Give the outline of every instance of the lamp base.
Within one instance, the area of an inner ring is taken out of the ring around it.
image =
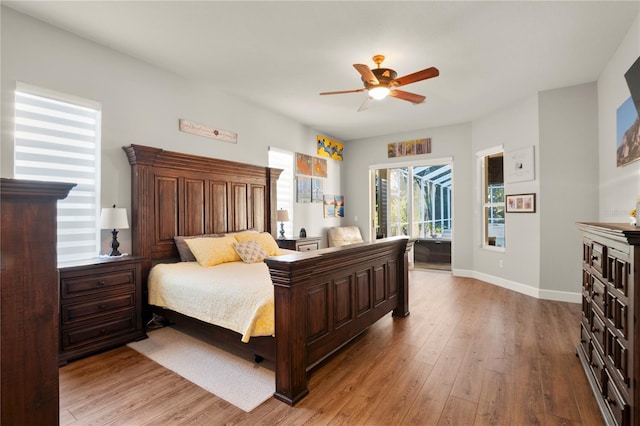
[[[280,228],[279,239],[285,239],[284,223],[282,222],[281,221]]]
[[[115,228],[112,231],[112,241],[111,246],[112,250],[109,254],[109,256],[121,256],[121,254],[118,250],[120,244],[117,240],[117,236],[118,232]]]

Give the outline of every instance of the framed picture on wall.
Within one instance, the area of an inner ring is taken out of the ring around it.
[[[536,193],[532,193],[528,194],[522,194],[506,195],[506,213],[533,213],[536,211],[535,198]]]

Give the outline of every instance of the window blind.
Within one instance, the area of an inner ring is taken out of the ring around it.
[[[269,150],[269,167],[282,169],[283,170],[277,182],[277,209],[283,209],[288,210],[289,222],[284,222],[285,237],[289,237],[297,236],[297,232],[294,236],[293,227],[294,214],[293,207],[294,194],[293,177],[294,153],[292,152],[270,147]],[[278,222],[278,233],[279,235],[280,224]]]
[[[100,157],[100,126],[101,114],[100,109],[65,101],[60,99],[27,91],[19,87],[15,94],[15,123],[14,176],[18,179],[65,182],[77,184],[70,192],[67,198],[58,201],[57,230],[57,249],[58,263],[92,258],[96,257],[100,248],[99,219]]]

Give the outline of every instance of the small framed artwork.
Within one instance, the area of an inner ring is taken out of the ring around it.
[[[323,202],[323,181],[319,179],[312,178],[311,181],[311,202]]]
[[[299,203],[309,203],[312,201],[311,194],[311,183],[312,179],[310,177],[298,176],[297,181],[296,195],[297,195],[296,201]]]
[[[534,161],[534,147],[530,146],[505,153],[503,158],[504,162],[504,175],[505,181],[510,183],[535,180]]]
[[[528,194],[522,194],[506,195],[506,213],[535,213],[536,209],[535,197],[536,193],[532,193]]]

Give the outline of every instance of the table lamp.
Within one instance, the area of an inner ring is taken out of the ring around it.
[[[279,209],[281,210],[277,210],[276,218],[280,223],[280,230],[279,239],[285,239],[284,222],[288,222],[289,220],[288,211],[283,209]]]
[[[121,256],[121,254],[118,250],[119,244],[117,240],[118,229],[129,229],[126,208],[116,208],[115,203],[112,208],[102,208],[101,212],[100,223],[101,229],[112,229],[112,241],[111,246],[112,250],[109,256]]]

